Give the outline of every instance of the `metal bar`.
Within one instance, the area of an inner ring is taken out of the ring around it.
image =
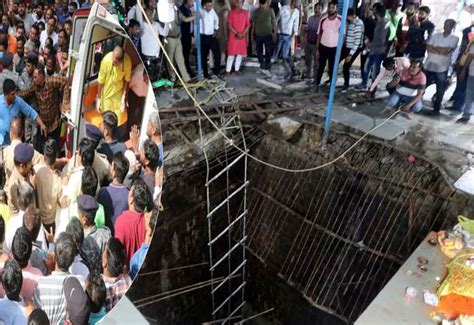
[[[211,240],[212,241],[208,243],[209,246],[213,244],[220,238],[228,231],[241,219],[248,213],[248,210],[246,210],[229,224],[218,236]]]
[[[239,287],[230,294],[230,296],[225,299],[224,302],[215,309],[212,314],[215,315],[230,299],[240,290],[245,286],[246,282],[245,280]]]
[[[350,323],[349,320],[342,315],[338,314],[335,310],[332,309],[318,304],[314,302],[312,298],[304,294],[303,293],[303,297],[313,306],[334,316],[348,324]],[[290,286],[294,288],[296,288],[295,283],[288,280],[287,280],[280,275],[277,275],[281,278],[286,281],[286,283]]]
[[[325,233],[334,238],[344,242],[354,247],[371,254],[383,257],[390,260],[394,261],[401,265],[403,263],[400,259],[395,256],[392,256],[368,247],[362,247],[357,243],[356,243],[351,240],[341,236],[326,228],[318,224],[303,217],[302,215],[290,208],[280,202],[266,193],[258,189],[252,187],[251,190],[256,192],[265,198],[266,198],[290,213],[300,219],[305,223]]]
[[[325,145],[328,141],[331,122],[333,102],[334,102],[335,91],[337,79],[338,70],[340,62],[340,59],[345,32],[346,22],[349,3],[349,0],[344,0],[343,5],[342,17],[340,26],[339,30],[338,41],[335,58],[332,76],[331,79],[331,85],[330,92],[327,109],[326,116],[324,131],[322,142]]]
[[[234,165],[247,154],[248,150],[247,150],[236,158],[222,170],[208,181],[206,182],[205,186],[208,187],[210,183],[214,182],[217,179],[222,175]]]
[[[247,237],[248,236],[245,236],[228,251],[220,260],[211,266],[210,271],[214,271],[214,269],[228,257],[232,252],[246,241]]]
[[[251,320],[266,314],[273,311],[275,308],[273,307],[263,312],[253,315],[252,316],[247,318],[243,320],[238,323],[239,325],[243,324],[247,321]]]
[[[196,10],[196,24],[195,37],[197,53],[197,57],[198,79],[201,80],[203,79],[202,63],[201,52],[201,47],[200,30],[201,18],[200,13],[201,9],[201,5],[200,1],[195,2]]]
[[[207,216],[207,218],[209,218],[224,205],[225,205],[227,201],[228,201],[239,192],[249,184],[249,181],[247,181],[231,194],[223,201],[216,207],[211,211],[209,213]]]
[[[407,197],[401,206],[390,227],[387,231],[387,234],[393,233],[396,234],[400,231],[399,230],[403,223],[398,220],[400,215],[404,216],[403,215],[402,210],[404,210],[407,204],[411,205],[413,202],[418,203],[419,200],[423,200],[422,201],[421,205],[417,204],[419,207],[418,212],[422,211],[425,200],[430,196],[427,193],[424,198],[418,192],[418,198],[413,194],[413,190],[415,190],[417,184],[421,181],[423,177],[419,177],[416,182],[413,186],[412,190],[408,193]],[[417,221],[412,219],[412,225],[407,229],[405,237],[406,239],[411,233],[411,227]],[[393,243],[396,236],[391,236],[389,244],[387,246],[386,250],[389,251]],[[382,265],[381,262],[375,271],[375,280],[382,269]],[[360,298],[365,305],[368,295],[368,294],[364,297],[359,294],[357,300],[358,303]],[[441,178],[437,178],[439,179],[431,186],[430,190],[436,189]],[[375,259],[369,272],[369,276],[373,272],[377,261],[377,259]],[[367,293],[371,292],[375,281],[371,283]],[[403,246],[403,245],[399,245],[397,251],[397,256]],[[350,316],[354,313],[356,307],[353,307]],[[385,241],[382,245],[382,247],[385,245]],[[425,223],[427,218],[424,218]],[[415,216],[418,217],[419,213]],[[394,227],[396,229],[394,232]],[[408,209],[410,210],[410,206]]]
[[[168,119],[165,117],[161,117],[161,125],[167,125],[173,123],[182,123],[191,122],[199,120],[205,120],[209,118],[218,118],[232,116],[246,115],[250,115],[264,113],[280,113],[301,110],[305,108],[295,107],[297,108],[285,108],[269,109],[265,109],[258,111],[241,111],[231,112],[219,114],[208,114],[207,117],[202,115],[198,116],[192,116],[176,118],[172,118]]]
[[[241,318],[241,316],[236,316],[229,318],[229,317],[211,321],[202,323],[202,325],[206,325],[215,324],[220,323],[218,324],[223,324],[223,322],[229,321],[229,320]]]
[[[245,259],[234,271],[225,278],[224,278],[220,284],[211,291],[211,294],[213,294],[223,285],[230,279],[232,278],[234,274],[235,274],[245,265],[247,261]]]
[[[245,305],[246,301],[245,300],[237,307],[236,308],[232,313],[224,320],[222,324],[225,324],[226,322],[231,320],[232,319],[238,318],[242,318],[242,315],[238,316],[231,317],[233,316],[233,315]]]
[[[300,102],[300,101],[308,99],[309,100],[316,98],[321,99],[320,105],[324,103],[321,96],[322,95],[317,94],[311,94],[313,95],[300,96],[289,98],[270,98],[257,100],[253,100],[239,101],[238,104],[239,108],[246,107],[251,107],[255,104],[259,105],[273,103],[280,103],[286,101]],[[159,113],[173,113],[177,110],[178,111],[189,111],[194,112],[197,106],[193,105],[191,106],[172,106],[164,108],[159,108]],[[219,108],[223,108],[227,107],[232,108],[236,103],[220,103],[216,104],[210,104],[202,105],[203,110],[210,109]]]

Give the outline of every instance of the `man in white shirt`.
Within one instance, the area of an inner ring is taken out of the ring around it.
[[[295,68],[292,56],[290,54],[291,47],[291,43],[293,36],[297,36],[299,28],[300,14],[298,9],[298,0],[291,0],[290,5],[286,5],[281,8],[280,13],[277,19],[278,25],[278,39],[279,39],[277,51],[275,51],[273,59],[277,60],[280,48],[281,49],[285,67],[289,71],[285,78],[292,80],[294,73]]]
[[[45,30],[41,32],[40,39],[40,50],[43,50],[45,45],[46,40],[48,37],[52,39],[53,43],[53,46],[57,44],[58,40],[58,36],[56,32],[55,33],[56,25],[56,18],[54,17],[50,17],[47,22],[46,28]]]
[[[19,212],[11,217],[6,225],[5,238],[3,246],[3,253],[10,253],[12,248],[13,239],[17,229],[23,226],[24,222],[24,214],[27,209],[35,199],[35,191],[30,183],[23,180],[18,183],[17,189],[18,187],[18,204]],[[41,243],[41,248],[47,251],[47,243],[46,241],[44,227],[41,225],[36,241]]]
[[[152,82],[158,80],[159,76],[160,64],[159,66],[160,45],[156,42],[155,35],[167,36],[169,28],[169,24],[164,24],[164,28],[158,22],[153,19],[153,15],[154,11],[152,7],[146,7],[145,12],[147,17],[151,23],[151,25],[147,23],[142,14],[142,11],[138,9],[134,11],[133,17],[140,23],[141,29],[141,40],[142,54],[144,58],[144,63],[145,63]],[[132,8],[129,13],[132,11]]]
[[[219,27],[219,19],[216,13],[213,8],[212,0],[203,0],[202,3],[203,9],[201,12],[200,31],[201,39],[201,55],[204,78],[209,78],[207,60],[209,55],[209,51],[212,51],[214,60],[213,72],[217,77],[220,73],[220,69],[221,55],[219,45],[216,36],[216,32]]]
[[[452,55],[457,47],[459,41],[458,37],[452,34],[456,24],[456,21],[452,19],[447,19],[444,24],[444,31],[441,33],[437,33],[431,36],[426,46],[428,54],[424,67],[428,86],[434,83],[436,84],[436,93],[432,115],[439,115],[442,101],[446,87],[445,83],[452,60]]]
[[[153,20],[153,10],[149,7],[145,9],[146,17],[151,21],[151,25],[147,23],[142,14],[142,10],[137,10],[135,14],[136,19],[139,23],[141,28],[141,34],[142,54],[147,58],[158,58],[160,53],[160,48],[159,44],[155,40],[155,34],[160,35],[164,35],[164,30],[159,23]]]

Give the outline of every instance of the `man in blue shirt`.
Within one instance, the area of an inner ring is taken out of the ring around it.
[[[42,133],[46,136],[47,132],[47,128],[35,110],[30,106],[20,97],[16,96],[16,86],[13,80],[9,79],[6,79],[3,85],[3,95],[0,95],[0,145],[6,145],[10,143],[9,134],[11,118],[18,117],[21,113],[25,116],[37,121]]]
[[[140,248],[140,249],[135,252],[130,262],[129,275],[133,280],[137,275],[143,263],[148,252],[149,248],[157,221],[158,217],[158,209],[154,208],[151,212],[145,213],[146,236],[144,242]]]

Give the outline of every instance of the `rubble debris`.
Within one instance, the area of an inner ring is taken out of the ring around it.
[[[256,79],[257,83],[264,85],[268,87],[276,89],[281,91],[282,89],[283,91],[283,86],[280,85],[269,81],[264,79],[258,78]]]

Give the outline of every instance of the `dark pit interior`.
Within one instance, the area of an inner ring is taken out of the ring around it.
[[[428,162],[387,144],[366,140],[332,165],[306,173],[293,173],[278,170],[248,159],[247,207],[249,211],[245,230],[247,263],[244,276],[246,280],[244,318],[272,310],[248,323],[269,324],[342,324],[355,321],[413,251],[430,232],[454,223],[456,216],[468,208],[468,199],[448,185],[439,169]],[[206,190],[205,184],[206,164],[202,162],[192,167],[167,176],[163,199],[164,210],[160,215],[148,257],[139,277],[128,293],[129,297],[152,323],[169,324],[193,324],[213,321],[210,286],[197,287],[210,279]],[[320,126],[305,124],[289,141],[278,139],[259,130],[247,130],[247,142],[253,155],[265,161],[291,169],[311,168],[330,161],[345,151],[357,139],[352,134],[334,131],[326,148],[321,148],[317,141],[321,133]],[[210,190],[211,202],[219,202],[243,182],[243,161]],[[228,224],[243,211],[242,196],[237,194],[213,219],[213,231]],[[222,146],[209,158],[211,177],[240,153],[228,146]],[[223,275],[242,261],[242,252],[236,252],[223,270],[215,272],[214,278]],[[217,254],[225,254],[230,244],[225,240],[217,249]],[[233,239],[241,238],[244,229],[236,226],[232,233]],[[226,290],[232,291],[236,284],[231,284]],[[190,292],[181,292],[190,287]]]

